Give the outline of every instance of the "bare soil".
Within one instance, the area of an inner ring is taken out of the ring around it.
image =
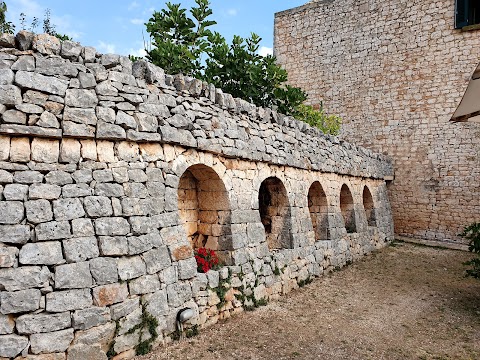
[[[162,347],[138,360],[183,359],[386,359],[480,359],[480,281],[464,277],[465,268],[461,263],[472,257],[472,253],[427,247],[403,243],[394,244],[343,269],[319,278],[310,284],[252,312],[245,312],[227,321],[201,331],[198,336]]]

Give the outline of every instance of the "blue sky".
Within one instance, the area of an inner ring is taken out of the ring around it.
[[[100,53],[116,53],[125,55],[130,54],[141,56],[144,48],[143,36],[148,40],[144,24],[150,17],[154,10],[159,10],[165,7],[166,1],[142,0],[111,1],[99,0],[84,0],[80,1],[70,0],[5,0],[8,8],[7,19],[17,25],[19,31],[19,16],[23,11],[27,16],[27,28],[29,27],[34,16],[40,20],[36,32],[42,32],[42,22],[46,8],[51,10],[52,23],[56,25],[57,32],[71,36],[75,40],[86,46],[94,46]],[[219,23],[212,29],[221,33],[230,41],[234,34],[246,37],[253,31],[263,38],[261,52],[266,54],[273,46],[273,31],[274,13],[305,4],[309,0],[210,0],[213,11],[212,19]],[[195,4],[194,0],[171,0],[172,3],[181,3],[183,7],[188,9]]]

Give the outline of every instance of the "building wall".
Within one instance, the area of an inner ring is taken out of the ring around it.
[[[4,34],[0,60],[0,359],[34,355],[51,358],[77,360],[112,357],[130,359],[139,351],[180,335],[175,323],[181,309],[192,308],[193,316],[184,327],[206,326],[291,291],[314,278],[357,259],[393,240],[393,222],[384,178],[393,176],[392,163],[384,156],[323,135],[304,124],[235,98],[198,80],[164,74],[162,70],[145,62],[132,63],[125,56],[96,54],[95,49],[45,35],[37,35],[29,42],[19,34],[17,40]],[[217,251],[223,266],[206,272],[199,271],[194,253],[202,245]],[[318,210],[311,205],[321,202],[309,190],[314,183],[323,190],[326,217],[320,223],[328,237],[316,236],[311,222]],[[355,223],[355,232],[347,232],[341,210],[345,207],[340,194],[346,188],[351,194],[347,205]],[[373,197],[375,222],[368,224],[365,206],[366,187]],[[289,241],[273,247],[267,240],[268,233]],[[273,177],[277,184],[270,194],[263,188]],[[283,192],[281,204],[275,199],[280,188]],[[268,210],[262,217],[259,198]]]
[[[480,125],[473,123],[453,123],[449,121],[467,86],[469,78],[480,61],[480,31],[463,32],[454,28],[454,0],[424,1],[389,0],[355,0],[333,1],[313,1],[301,7],[277,13],[275,19],[275,43],[274,50],[279,62],[289,72],[289,83],[307,90],[312,106],[322,102],[328,112],[338,114],[343,118],[342,139],[393,156],[396,178],[389,187],[396,234],[438,240],[460,240],[457,235],[465,225],[479,220],[480,208]]]

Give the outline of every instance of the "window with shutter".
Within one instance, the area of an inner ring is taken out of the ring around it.
[[[458,29],[477,24],[480,24],[480,0],[456,0],[455,5],[455,28]]]

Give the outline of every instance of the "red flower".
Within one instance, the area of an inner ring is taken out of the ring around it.
[[[195,250],[195,257],[197,264],[197,271],[205,273],[219,265],[219,260],[214,250],[204,248],[200,248]]]

